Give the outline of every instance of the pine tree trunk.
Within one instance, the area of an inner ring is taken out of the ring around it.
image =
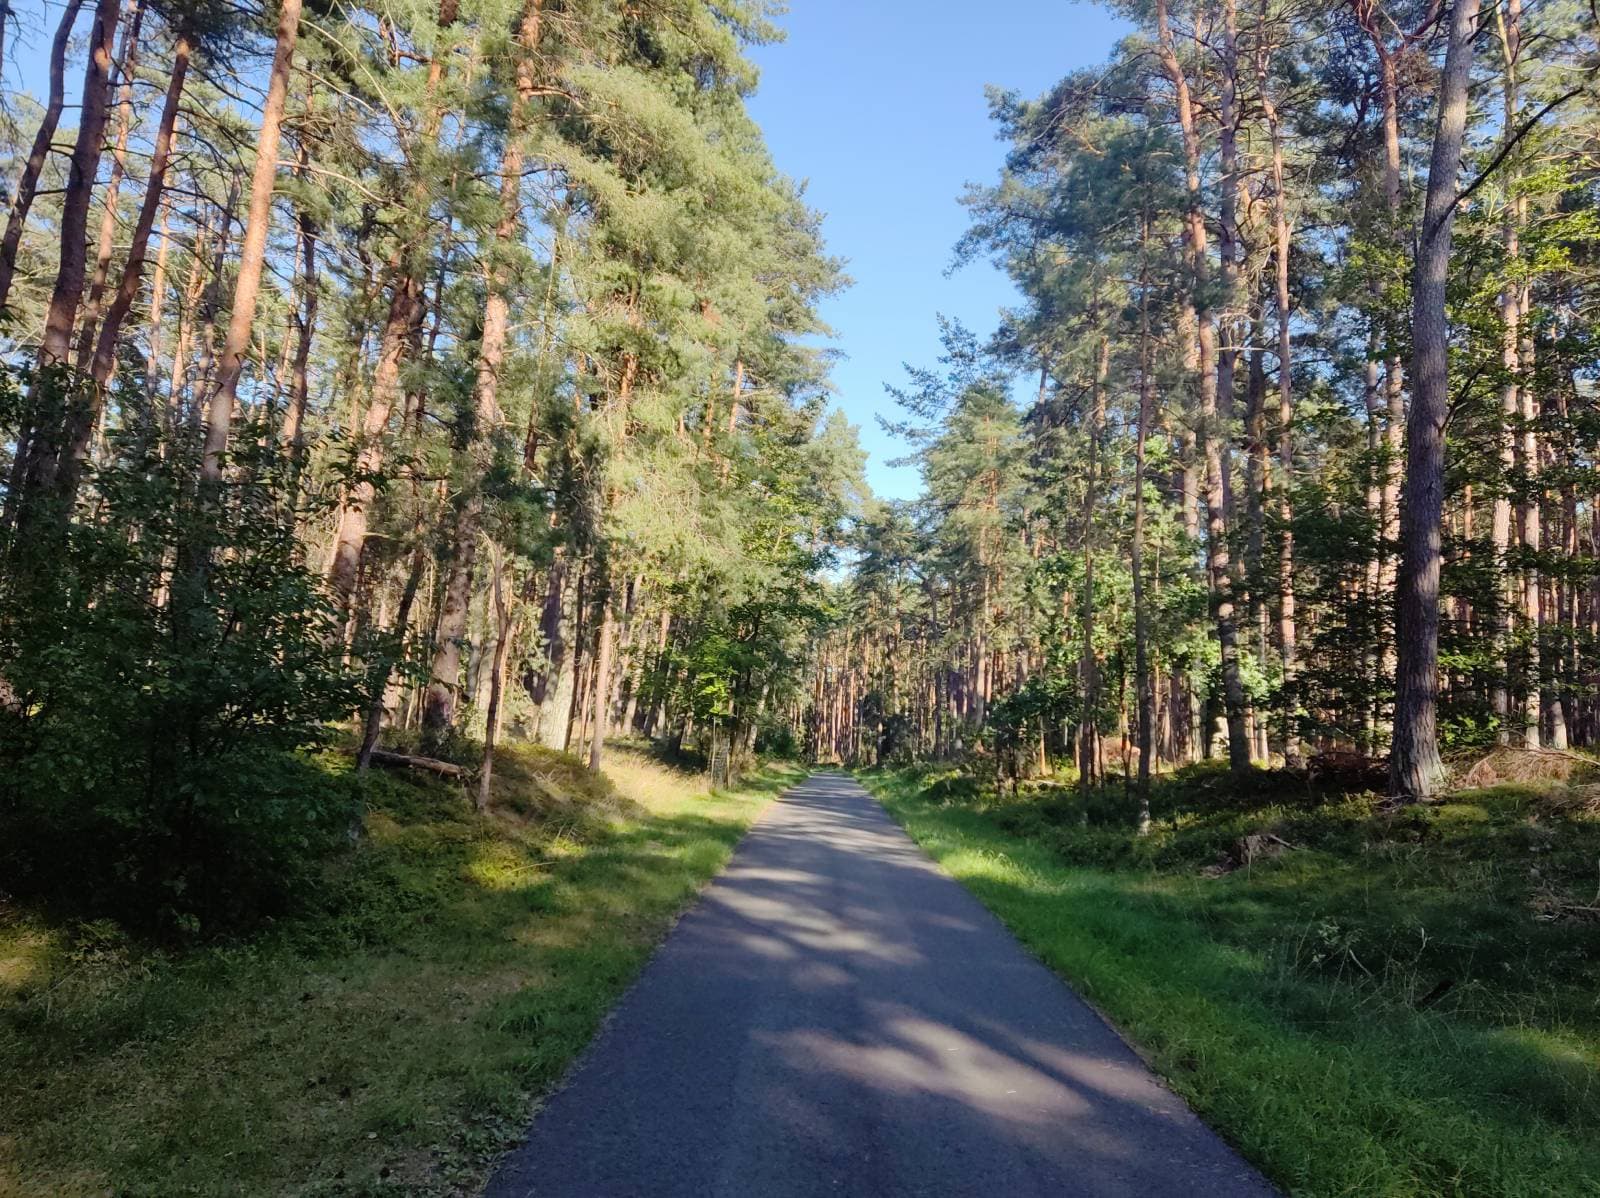
[[[1445,776],[1437,745],[1439,601],[1445,449],[1444,428],[1449,406],[1448,338],[1446,293],[1456,201],[1456,179],[1462,157],[1478,0],[1456,0],[1438,96],[1438,112],[1413,281],[1413,401],[1407,432],[1407,470],[1401,529],[1401,557],[1397,599],[1398,657],[1396,710],[1390,767],[1390,794],[1401,799],[1426,799],[1437,792]]]
[[[165,192],[165,174],[170,162],[174,129],[192,50],[189,38],[180,31],[175,43],[173,64],[165,100],[154,139],[149,176],[121,278],[99,329],[94,351],[88,367],[91,385],[91,405],[71,430],[62,487],[69,500],[76,492],[80,467],[86,456],[93,431],[104,405],[105,396],[116,361],[116,352],[123,324],[142,287],[144,266],[156,214],[162,205]]]
[[[186,360],[194,333],[194,322],[205,291],[204,262],[204,245],[210,233],[205,212],[202,208],[193,228],[189,254],[189,269],[183,290],[177,304],[177,326],[168,378],[166,430],[170,438],[181,425],[181,388],[187,364]],[[159,363],[146,363],[153,368]]]
[[[1523,744],[1526,749],[1537,750],[1543,745],[1541,644],[1543,619],[1542,588],[1538,558],[1542,546],[1541,523],[1542,489],[1539,482],[1541,472],[1541,450],[1537,427],[1539,408],[1531,382],[1519,387],[1522,467],[1530,486],[1530,493],[1521,511],[1521,536],[1524,551],[1528,558],[1522,577],[1522,606],[1528,644],[1524,683]],[[1522,334],[1518,357],[1519,367],[1530,380],[1535,376],[1535,368],[1532,335],[1529,325],[1529,295],[1525,282],[1519,290],[1519,328]]]
[[[522,50],[517,59],[518,99],[500,169],[500,217],[484,256],[486,293],[474,385],[473,436],[466,452],[470,458],[486,444],[491,434],[503,423],[497,392],[509,327],[509,301],[504,266],[497,260],[517,236],[520,222],[522,161],[521,137],[526,106],[533,93],[532,60],[538,49],[542,0],[528,0],[519,30]],[[472,573],[484,501],[481,488],[471,482],[469,495],[459,501],[451,545],[449,595],[424,713],[424,726],[431,736],[440,736],[453,720],[456,677],[459,667],[459,641],[465,632]]]
[[[513,628],[512,612],[505,583],[505,563],[503,553],[496,551],[494,558],[492,589],[496,634],[496,644],[491,666],[489,699],[487,705],[484,747],[480,768],[476,805],[479,812],[488,812],[495,746],[498,738],[504,677],[511,647]]]
[[[354,482],[342,497],[326,574],[337,603],[348,616],[359,574],[376,488],[371,479],[381,468],[384,457],[383,437],[402,394],[402,371],[415,345],[414,332],[424,317],[425,302],[421,248],[425,244],[429,202],[426,178],[419,173],[411,189],[401,244],[389,266],[390,300],[380,340],[367,409],[359,423]],[[445,71],[442,57],[436,53],[428,63],[420,135],[424,144],[437,144],[443,116],[435,99]],[[440,0],[437,21],[440,32],[452,27],[458,16],[458,0]]]
[[[609,710],[609,691],[615,630],[615,622],[610,597],[602,592],[594,676],[590,745],[587,765],[591,771],[598,772],[602,761],[603,743],[608,732]]]
[[[1293,524],[1294,419],[1291,324],[1293,315],[1290,282],[1291,232],[1289,223],[1282,130],[1278,111],[1266,83],[1266,59],[1263,53],[1260,70],[1260,95],[1269,130],[1273,197],[1274,250],[1278,372],[1278,456],[1280,476],[1277,492],[1280,528],[1279,551],[1279,645],[1283,692],[1286,697],[1284,747],[1285,764],[1293,770],[1302,764],[1296,682],[1298,664],[1295,583],[1295,554]]]
[[[374,677],[361,746],[357,754],[356,767],[359,773],[368,768],[380,736],[388,706],[390,682],[395,661],[404,659],[411,615],[426,563],[426,549],[421,541],[413,552],[408,572],[394,621],[395,650],[393,656],[384,658]]]
[[[288,449],[290,473],[289,502],[292,506],[298,498],[299,481],[304,468],[306,453],[305,425],[309,398],[309,360],[316,329],[319,293],[317,266],[317,225],[311,214],[303,209],[298,216],[298,235],[300,259],[300,280],[302,306],[296,320],[297,336],[282,438]]]
[[[371,399],[362,418],[356,455],[356,477],[341,505],[328,570],[328,582],[338,603],[347,616],[354,597],[376,487],[372,478],[382,466],[384,451],[382,438],[401,394],[401,373],[410,341],[410,335],[422,303],[420,281],[410,272],[401,271],[395,280],[373,375]]]
[[[37,190],[38,181],[50,151],[64,105],[66,51],[83,0],[67,0],[51,46],[49,60],[49,94],[44,112],[15,190],[3,236],[0,240],[0,309],[6,305],[14,278],[17,255],[29,212]]]
[[[151,432],[157,427],[156,401],[159,385],[158,373],[162,349],[162,332],[164,327],[168,266],[172,242],[170,224],[172,204],[170,198],[163,204],[159,234],[159,244],[152,279],[144,376],[145,400]]]
[[[424,698],[422,724],[425,741],[432,747],[440,744],[454,723],[461,678],[461,650],[468,628],[473,576],[477,550],[478,500],[470,498],[456,508],[450,541],[452,552],[448,563],[444,595],[430,671],[430,681]]]
[[[102,216],[98,232],[95,265],[82,315],[76,352],[75,368],[79,375],[87,371],[103,306],[117,223],[117,205],[126,168],[128,142],[133,121],[132,90],[139,49],[139,40],[145,9],[139,0],[130,0],[121,49],[119,72],[122,80],[117,103],[117,130],[113,147],[112,166],[103,197]]]
[[[1288,277],[1289,230],[1281,215],[1277,243],[1278,266],[1279,424],[1279,464],[1278,513],[1280,525],[1279,562],[1279,642],[1282,682],[1287,699],[1284,746],[1285,762],[1291,768],[1298,768],[1303,760],[1299,732],[1299,706],[1295,688],[1298,670],[1297,645],[1295,540],[1293,526],[1294,418]]]
[[[1086,795],[1093,781],[1094,769],[1093,747],[1097,740],[1097,725],[1099,680],[1093,640],[1094,626],[1094,577],[1093,524],[1097,493],[1099,444],[1105,412],[1105,389],[1109,358],[1109,339],[1102,335],[1096,356],[1088,425],[1088,453],[1083,524],[1084,585],[1081,605],[1080,690],[1081,713],[1078,742],[1079,788]],[[1098,320],[1098,302],[1096,298],[1092,319]]]
[[[97,388],[104,389],[115,365],[115,353],[122,326],[141,288],[144,265],[156,213],[161,208],[166,192],[166,173],[171,161],[177,117],[190,63],[192,43],[186,32],[180,30],[175,39],[169,83],[154,138],[149,175],[139,214],[133,232],[127,259],[116,291],[99,331],[90,367],[91,376]],[[159,295],[152,298],[152,327],[159,325]],[[166,240],[163,236],[162,259],[158,259],[158,276],[166,251]]]
[[[277,175],[278,153],[293,55],[298,37],[302,0],[280,0],[275,49],[258,138],[256,158],[229,323],[219,363],[218,378],[206,406],[206,427],[201,470],[202,483],[220,483],[246,350],[250,343],[271,220],[272,195]]]
[[[1497,576],[1500,581],[1495,643],[1495,676],[1492,693],[1492,707],[1498,722],[1497,739],[1500,744],[1512,743],[1512,708],[1510,652],[1515,632],[1516,609],[1520,606],[1520,596],[1514,599],[1515,573],[1512,568],[1513,520],[1512,494],[1517,466],[1515,426],[1520,417],[1519,372],[1519,299],[1517,283],[1509,277],[1501,292],[1502,362],[1506,378],[1501,390],[1500,419],[1496,428],[1496,446],[1501,475],[1493,503],[1491,530]],[[1515,27],[1502,20],[1499,25],[1504,66],[1504,136],[1511,137],[1516,126],[1519,104],[1516,71]],[[1506,192],[1502,223],[1502,239],[1508,267],[1513,267],[1520,257],[1520,225],[1515,194],[1516,174],[1513,164],[1507,163],[1503,177]]]
[[[1396,565],[1391,547],[1399,537],[1401,475],[1405,418],[1403,364],[1398,355],[1391,352],[1384,357],[1382,410],[1384,418],[1378,561],[1378,596],[1389,596],[1395,584]],[[1390,51],[1385,33],[1373,15],[1367,15],[1364,24],[1379,59],[1379,83],[1384,153],[1383,162],[1384,197],[1389,224],[1388,238],[1398,245],[1401,237],[1401,157],[1399,123],[1400,93],[1398,66],[1394,53]],[[1385,645],[1380,656],[1385,676],[1394,668],[1393,651]],[[1381,282],[1374,284],[1381,297]],[[1371,14],[1374,9],[1363,9],[1363,13]]]
[[[1227,431],[1219,427],[1214,320],[1210,308],[1206,240],[1199,169],[1200,147],[1188,82],[1177,55],[1168,22],[1165,0],[1157,0],[1156,11],[1159,55],[1174,89],[1176,113],[1184,147],[1187,200],[1184,222],[1184,238],[1189,280],[1183,303],[1186,321],[1191,321],[1195,332],[1194,367],[1200,395],[1200,434],[1204,447],[1207,518],[1207,558],[1212,607],[1221,652],[1231,769],[1240,774],[1250,766],[1245,717],[1245,697],[1239,668],[1233,594],[1233,573],[1227,541],[1223,440]]]
[[[563,749],[569,737],[570,714],[575,690],[578,653],[578,639],[582,634],[583,580],[580,572],[576,586],[567,587],[556,613],[558,628],[565,630],[551,646],[552,660],[550,667],[553,682],[544,699],[541,710],[542,742],[552,749]]]
[[[31,508],[55,490],[69,419],[78,401],[72,381],[65,377],[72,333],[86,281],[87,223],[108,117],[113,46],[121,0],[101,0],[97,6],[85,74],[78,133],[72,154],[60,221],[60,254],[56,279],[47,309],[37,361],[39,370],[31,392],[33,428],[19,442],[15,471],[18,480],[16,516],[19,523],[27,519]],[[60,399],[68,400],[63,414],[47,410]]]
[[[1135,655],[1135,684],[1139,749],[1138,758],[1137,791],[1139,805],[1138,828],[1141,836],[1150,829],[1150,787],[1154,729],[1154,698],[1149,648],[1149,620],[1145,590],[1144,565],[1146,448],[1152,411],[1152,378],[1148,264],[1146,259],[1151,228],[1151,215],[1147,205],[1142,218],[1140,249],[1140,311],[1138,366],[1138,407],[1135,446],[1134,502],[1131,550],[1132,595],[1134,607]]]

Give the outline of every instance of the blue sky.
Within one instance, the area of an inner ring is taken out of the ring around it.
[[[902,362],[932,366],[938,351],[936,313],[958,317],[983,335],[994,327],[996,310],[1015,301],[1009,280],[986,264],[973,264],[946,278],[953,245],[966,226],[958,198],[966,181],[992,181],[1004,156],[988,117],[983,88],[990,83],[1036,96],[1071,70],[1103,60],[1125,27],[1099,6],[1062,0],[791,0],[791,11],[780,20],[788,40],[753,52],[763,77],[752,107],[781,170],[809,182],[808,201],[825,214],[824,232],[831,252],[846,259],[855,286],[826,303],[823,316],[838,334],[836,345],[846,356],[833,370],[838,399],[869,451],[868,477],[875,493],[908,498],[920,489],[914,468],[891,469],[886,462],[905,451],[878,428],[874,414],[895,412],[883,384],[903,380]]]

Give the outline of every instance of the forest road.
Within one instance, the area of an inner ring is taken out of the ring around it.
[[[748,1198],[950,1196],[1267,1196],[1276,1192],[1162,1084],[1106,1023],[1018,942],[977,900],[937,868],[856,782],[840,774],[818,773],[786,793],[751,829],[725,870],[675,928],[486,1191],[487,1198],[655,1198]]]

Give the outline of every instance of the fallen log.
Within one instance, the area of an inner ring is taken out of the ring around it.
[[[424,770],[451,777],[466,778],[471,772],[468,768],[452,763],[437,759],[403,754],[375,748],[371,751],[370,760],[374,763],[381,765]]]

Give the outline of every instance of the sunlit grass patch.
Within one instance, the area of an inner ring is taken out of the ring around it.
[[[1314,1195],[1600,1195],[1600,925],[1535,899],[1546,891],[1576,902],[1595,867],[1600,828],[1568,798],[1515,785],[1462,794],[1435,808],[1388,817],[1360,797],[1274,795],[1264,778],[1249,798],[1218,793],[1209,781],[1186,809],[1164,811],[1148,847],[1113,819],[1085,829],[1072,796],[951,798],[960,787],[925,795],[918,775],[876,774],[864,779],[920,843],[1008,924],[1027,945],[1123,1027],[1156,1068],[1235,1144],[1292,1193]],[[1265,828],[1277,829],[1295,848],[1218,872],[1217,851]]]
[[[762,803],[797,774],[775,766],[730,794],[708,794],[702,779],[625,749],[608,752],[607,776],[597,779],[571,757],[515,744],[497,759],[494,812],[478,818],[461,787],[413,777],[380,777],[374,781],[367,843],[330,869],[320,914],[282,925],[253,940],[173,955],[135,944],[108,928],[54,926],[14,911],[0,922],[0,1195],[345,1195],[384,1192],[471,1194],[496,1155],[520,1136],[535,1098],[556,1081],[696,889],[719,868]]]

